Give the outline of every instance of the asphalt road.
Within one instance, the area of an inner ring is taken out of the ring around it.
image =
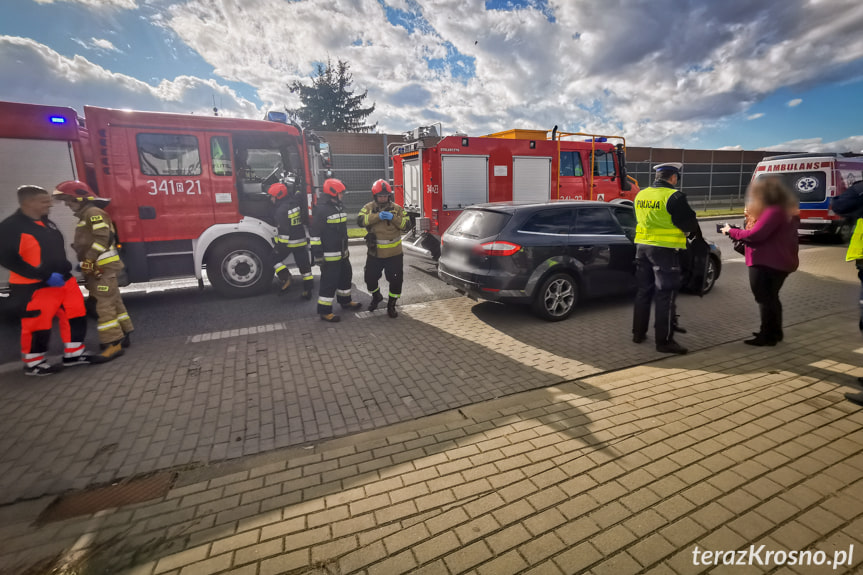
[[[153,339],[166,337],[189,336],[217,331],[262,325],[314,316],[316,312],[315,297],[311,302],[298,298],[301,289],[298,283],[284,296],[277,296],[275,292],[255,297],[239,299],[223,299],[208,284],[203,291],[198,289],[196,280],[190,279],[131,285],[124,289],[124,301],[136,327],[135,338]],[[405,288],[401,304],[404,305],[461,296],[437,278],[434,264],[407,253],[405,259]],[[15,364],[19,359],[18,326],[13,323],[3,321],[0,325],[0,364]],[[355,299],[365,304],[369,302],[362,275],[365,258],[365,245],[356,245],[351,247]],[[716,224],[725,220],[702,221],[702,229],[707,240],[716,243],[722,251],[723,259],[742,261],[742,256],[733,251],[729,240],[716,232]],[[728,274],[746,274],[744,266],[729,266],[724,269],[720,282],[730,281]],[[95,331],[92,324],[88,334],[88,345],[94,349],[98,347]],[[60,355],[61,345],[55,330],[52,340],[52,353]],[[816,247],[811,243],[803,242],[800,250]],[[741,224],[743,219],[737,218],[727,222]],[[317,283],[319,270],[314,268]]]

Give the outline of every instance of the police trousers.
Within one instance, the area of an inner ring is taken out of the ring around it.
[[[351,293],[352,267],[349,259],[346,257],[338,261],[320,263],[321,275],[317,308],[318,315],[326,315],[332,313],[334,298],[341,304],[349,304],[352,300]]]
[[[367,256],[364,271],[364,277],[369,293],[373,295],[380,289],[379,282],[382,273],[384,274],[389,285],[389,297],[394,298],[399,298],[402,292],[403,282],[403,269],[404,253],[399,255],[386,258],[379,258],[371,255]]]
[[[655,339],[657,345],[669,342],[673,337],[676,311],[675,298],[680,287],[681,275],[678,250],[674,249],[642,244],[638,244],[636,251],[636,277],[637,287],[633,323],[633,334],[637,336],[647,335],[651,311],[651,304],[655,301]]]

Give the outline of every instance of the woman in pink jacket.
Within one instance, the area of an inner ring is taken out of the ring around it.
[[[772,178],[758,178],[751,183],[748,191],[747,208],[749,219],[755,223],[746,229],[731,228],[727,224],[720,230],[734,240],[739,240],[745,244],[745,260],[749,270],[750,287],[760,310],[761,322],[760,331],[744,343],[756,346],[774,346],[783,339],[782,322],[782,307],[779,297],[779,292],[787,276],[798,268],[798,242],[799,206],[797,198],[779,180]]]

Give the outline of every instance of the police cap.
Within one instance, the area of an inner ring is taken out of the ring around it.
[[[675,173],[679,174],[682,170],[683,164],[679,162],[669,162],[657,165],[653,169],[657,172],[668,172]]]

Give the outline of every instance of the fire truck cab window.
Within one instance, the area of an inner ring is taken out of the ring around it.
[[[609,176],[614,177],[616,174],[614,159],[614,154],[605,152],[600,150],[596,150],[594,160],[594,176]]]
[[[215,136],[211,138],[211,148],[212,170],[214,175],[219,176],[230,176],[233,174],[229,140],[227,136]]]
[[[247,148],[239,151],[237,156],[239,180],[242,186],[242,191],[248,194],[267,193],[262,188],[262,184],[277,168],[281,169],[283,164],[280,150],[275,148]]]
[[[188,176],[201,174],[201,165],[197,137],[190,135],[160,134],[138,134],[136,138],[141,172],[148,176]]]
[[[577,152],[565,151],[560,153],[560,162],[559,175],[562,176],[579,177],[583,176],[583,170],[580,156]]]

